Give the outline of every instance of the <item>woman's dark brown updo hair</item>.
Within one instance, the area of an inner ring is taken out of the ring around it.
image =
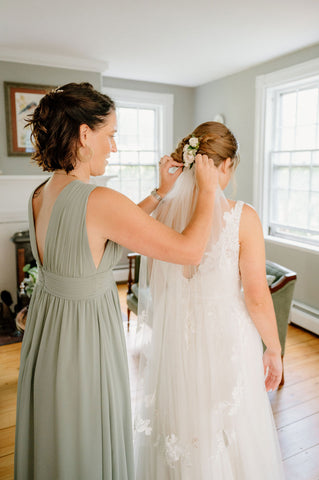
[[[31,127],[31,136],[35,151],[31,157],[44,171],[54,171],[62,168],[67,174],[75,168],[79,137],[80,125],[86,124],[93,130],[99,127],[106,121],[106,117],[115,109],[115,104],[109,97],[95,90],[90,83],[69,83],[48,93],[40,100],[39,104],[30,117],[26,125]]]
[[[184,138],[178,145],[175,151],[171,155],[174,160],[183,163],[183,150],[184,146],[192,136],[198,138],[199,142],[199,148],[197,152],[199,154],[206,155],[213,160],[216,167],[217,167],[229,157],[232,161],[232,168],[235,170],[239,162],[238,143],[236,139],[230,130],[226,126],[221,123],[211,121],[213,122],[206,122],[198,126],[191,134]]]

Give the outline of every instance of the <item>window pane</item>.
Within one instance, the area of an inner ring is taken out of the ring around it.
[[[274,192],[271,212],[272,210],[272,216],[271,221],[278,223],[285,224],[287,224],[288,205],[289,197],[288,191],[285,191],[279,190],[275,192]]]
[[[121,166],[121,192],[127,196],[136,203],[139,201],[139,177],[140,179],[139,170],[139,166]]]
[[[139,127],[140,149],[155,149],[155,134],[154,136],[155,128],[155,110],[146,109],[139,109]]]
[[[134,108],[126,108],[120,107],[118,110],[118,148],[121,149],[129,146],[131,150],[134,145],[136,147],[138,144],[138,111]]]
[[[307,228],[308,213],[308,203],[309,197],[308,192],[294,192],[289,196],[288,219],[289,225],[302,228]]]
[[[319,230],[319,193],[312,193],[311,197],[310,210],[310,228],[314,229]]]
[[[158,164],[159,160],[157,153],[153,152],[140,152],[140,164]]]
[[[274,183],[276,188],[283,188],[288,190],[289,186],[289,168],[287,167],[276,167],[274,170]]]
[[[319,152],[317,151],[318,152],[313,152],[312,155],[312,161],[313,165],[319,165]]]
[[[291,150],[294,148],[295,144],[295,130],[294,128],[290,128],[286,127],[288,128],[284,128],[281,130],[281,134],[280,149],[283,150]]]
[[[316,128],[313,124],[312,126],[298,126],[296,129],[296,149],[311,149],[316,147]]]
[[[141,167],[141,187],[142,197],[144,197],[148,195],[156,186],[157,181],[156,174],[156,169],[154,166],[150,167],[146,166],[148,167],[143,166],[145,167]]]
[[[126,151],[121,151],[120,154],[120,163],[123,164],[131,164],[138,165],[138,152]]]
[[[291,169],[291,183],[290,185],[292,189],[298,189],[309,191],[310,169],[306,167],[295,167]]]
[[[296,94],[294,91],[293,93],[283,94],[281,96],[281,119],[280,124],[283,126],[294,126],[296,122]]]
[[[315,124],[317,116],[318,94],[318,88],[311,88],[313,89],[308,89],[298,92],[298,97],[297,102],[298,106],[297,111],[297,123],[300,125],[304,125]]]
[[[273,154],[273,162],[277,165],[289,165],[290,161],[290,153],[275,153],[277,154]]]
[[[139,193],[136,182],[128,180],[126,180],[122,182],[122,193],[132,200],[134,203],[138,203],[139,201]]]
[[[117,177],[109,180],[108,181],[106,186],[115,190],[120,191],[120,177],[119,172],[120,174],[120,168],[119,166],[115,166],[111,164],[109,164],[106,169],[105,175]]]
[[[111,152],[109,162],[109,164],[116,164],[120,162],[120,158],[118,150],[117,152]]]
[[[291,164],[294,165],[310,165],[311,163],[311,152],[297,152],[291,154]]]
[[[319,167],[313,167],[312,170],[312,190],[317,190],[319,193]]]
[[[128,180],[135,181],[139,179],[139,167],[133,166],[122,166],[121,169],[121,175],[122,179],[126,181]]]

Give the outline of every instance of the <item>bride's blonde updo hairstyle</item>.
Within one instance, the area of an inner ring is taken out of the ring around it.
[[[198,138],[199,142],[199,148],[197,152],[199,154],[206,155],[213,160],[216,167],[217,167],[229,157],[232,161],[231,165],[234,171],[239,163],[238,142],[230,130],[222,123],[212,121],[203,123],[196,128],[192,133],[184,138],[178,145],[175,151],[171,155],[175,161],[183,163],[183,148],[192,136]]]
[[[31,157],[44,171],[52,171],[63,169],[68,173],[74,169],[77,159],[79,144],[80,125],[86,124],[94,131],[104,124],[109,114],[115,110],[115,104],[109,97],[95,90],[90,83],[70,83],[49,92],[40,100],[39,104],[29,118],[26,125],[31,127],[31,137],[35,150]]]

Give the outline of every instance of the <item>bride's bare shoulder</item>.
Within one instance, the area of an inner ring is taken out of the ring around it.
[[[250,204],[244,203],[241,216],[240,223],[239,234],[240,240],[244,240],[247,236],[251,239],[252,232],[262,231],[262,227],[260,219],[254,207]]]

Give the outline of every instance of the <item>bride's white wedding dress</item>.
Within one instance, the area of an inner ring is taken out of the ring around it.
[[[137,480],[276,480],[284,478],[279,446],[271,409],[264,383],[261,340],[245,306],[238,265],[239,253],[239,226],[243,203],[238,201],[231,210],[221,191],[216,202],[212,235],[203,259],[198,268],[178,266],[155,260],[148,264],[149,290],[144,287],[141,279],[139,296],[141,307],[138,330],[142,379],[140,384],[138,405],[135,420],[135,427]],[[194,182],[193,171],[184,171],[172,193],[156,212],[156,217],[181,231],[187,223],[192,211]]]

